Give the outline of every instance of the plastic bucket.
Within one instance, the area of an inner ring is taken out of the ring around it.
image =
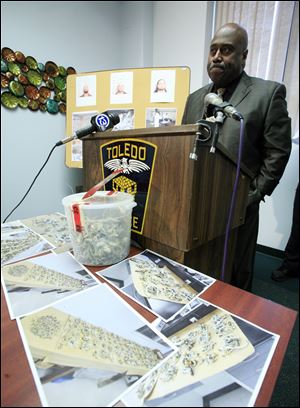
[[[84,193],[70,195],[63,198],[62,202],[64,206],[69,228],[71,238],[73,246],[74,256],[80,263],[87,265],[109,265],[114,264],[122,260],[128,256],[130,248],[131,222],[132,209],[137,205],[134,201],[134,196],[130,194],[121,192],[110,194],[104,191],[97,192],[88,199],[82,200]]]

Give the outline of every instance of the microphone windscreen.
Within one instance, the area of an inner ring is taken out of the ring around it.
[[[219,106],[223,101],[217,94],[213,93],[209,93],[205,96],[204,101],[205,106],[212,104],[212,105]]]
[[[111,112],[109,113],[108,114],[108,115],[113,125],[114,126],[120,122],[120,117],[117,113]]]

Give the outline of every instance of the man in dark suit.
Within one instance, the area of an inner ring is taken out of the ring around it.
[[[233,268],[231,275],[231,284],[246,290],[251,290],[255,254],[259,220],[259,204],[265,195],[271,195],[282,176],[290,155],[291,147],[291,127],[285,99],[286,95],[285,85],[279,83],[248,76],[244,70],[246,64],[248,40],[247,33],[242,27],[234,23],[228,23],[221,27],[215,34],[211,42],[207,68],[208,74],[213,82],[190,94],[187,100],[183,117],[182,124],[192,124],[201,119],[206,119],[211,113],[204,105],[205,95],[211,92],[216,93],[222,88],[223,100],[231,103],[243,116],[245,129],[243,144],[243,150],[242,161],[254,175],[249,193],[245,222],[238,230],[237,244]],[[218,141],[226,147],[237,158],[239,146],[240,123],[232,118],[226,118],[220,129]]]

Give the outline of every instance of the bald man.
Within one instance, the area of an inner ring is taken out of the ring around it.
[[[286,102],[286,89],[283,84],[254,77],[248,76],[244,70],[248,53],[248,38],[246,30],[242,27],[234,23],[228,23],[221,27],[215,34],[211,42],[207,66],[207,71],[212,82],[189,95],[186,104],[182,124],[194,124],[200,119],[206,119],[213,114],[213,109],[204,107],[204,98],[209,92],[217,93],[221,87],[223,94],[223,100],[232,104],[243,115],[245,128],[242,161],[254,175],[250,187],[245,222],[238,230],[237,245],[234,263],[231,273],[231,284],[240,288],[251,291],[253,271],[259,220],[259,204],[265,195],[271,195],[282,176],[289,158],[291,150],[291,125]],[[228,149],[237,159],[239,146],[240,122],[227,117],[221,127],[218,141]]]

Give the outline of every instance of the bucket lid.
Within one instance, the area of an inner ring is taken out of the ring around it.
[[[98,191],[92,196],[84,200],[81,200],[85,193],[79,193],[67,196],[63,198],[62,203],[66,208],[73,204],[90,204],[85,208],[89,207],[89,209],[99,209],[107,207],[119,206],[131,204],[132,207],[136,205],[134,201],[134,196],[128,193],[122,192],[113,192],[113,193],[105,191]]]

